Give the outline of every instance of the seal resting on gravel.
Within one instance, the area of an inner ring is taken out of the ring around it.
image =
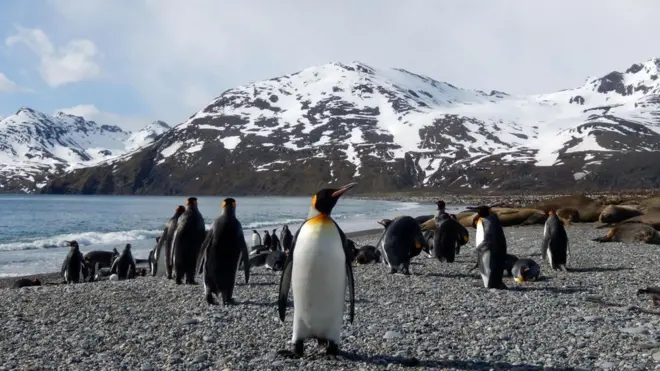
[[[599,216],[599,223],[616,223],[644,214],[634,206],[630,206],[608,205],[601,213]]]
[[[605,237],[599,237],[592,240],[596,242],[614,242],[635,243],[660,244],[660,235],[653,227],[647,224],[639,222],[624,222],[610,229]]]
[[[570,195],[568,196],[563,196],[541,201],[535,204],[529,205],[526,207],[545,211],[550,210],[558,210],[564,208],[571,208],[578,211],[580,218],[579,222],[596,222],[598,219],[605,206],[590,198],[583,195]]]

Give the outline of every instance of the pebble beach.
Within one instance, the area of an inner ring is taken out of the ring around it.
[[[538,254],[531,257],[541,265],[543,278],[537,282],[515,283],[512,278],[505,278],[509,290],[485,290],[476,270],[468,273],[474,262],[474,230],[470,228],[471,240],[452,265],[420,255],[413,260],[411,276],[391,275],[382,263],[355,266],[356,314],[354,323],[343,322],[341,356],[330,360],[313,340],[305,343],[305,358],[298,360],[279,358],[276,351],[289,347],[293,309],[289,307],[285,324],[278,319],[276,301],[280,272],[272,272],[263,267],[253,268],[249,285],[245,285],[242,273],[238,273],[234,307],[208,306],[204,299],[202,286],[177,285],[163,278],[145,277],[116,282],[108,281],[63,285],[58,275],[40,275],[46,286],[9,289],[15,278],[0,280],[0,316],[2,323],[0,370],[282,370],[385,370],[406,368],[444,370],[660,370],[660,315],[641,313],[630,305],[655,311],[649,295],[635,295],[640,288],[658,284],[658,246],[614,243],[600,244],[589,240],[607,232],[590,224],[576,224],[566,229],[571,241],[570,272],[551,271]],[[509,252],[523,258],[538,253],[544,226],[505,227]],[[380,235],[372,232],[352,235],[358,245],[375,244]],[[596,296],[622,307],[606,306],[589,301]]]

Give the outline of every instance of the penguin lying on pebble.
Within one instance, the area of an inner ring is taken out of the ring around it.
[[[379,250],[374,246],[370,245],[366,245],[359,248],[357,253],[355,257],[355,261],[359,264],[367,264],[371,262],[380,263],[381,259],[381,254]]]
[[[520,283],[531,280],[538,280],[541,272],[540,267],[534,260],[527,258],[523,258],[517,260],[514,265],[512,271],[514,279],[517,283]]]
[[[42,284],[40,279],[38,278],[31,279],[29,278],[23,278],[17,280],[12,284],[12,288],[18,288],[36,286],[41,286]]]

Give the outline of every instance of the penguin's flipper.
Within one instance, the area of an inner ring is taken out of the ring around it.
[[[291,283],[292,270],[293,266],[293,260],[294,250],[298,235],[302,227],[306,223],[304,222],[296,232],[292,242],[291,247],[287,256],[282,273],[280,279],[278,301],[278,310],[281,321],[284,322],[286,314],[286,308],[288,299],[288,295]]]
[[[239,227],[237,230],[239,234],[238,238],[240,245],[241,243],[240,249],[241,249],[239,258],[242,260],[244,273],[245,277],[245,284],[247,285],[249,282],[250,269],[249,256],[248,248],[243,235],[243,231],[241,223],[237,221]]]
[[[346,259],[345,263],[346,267],[347,282],[349,291],[349,321],[352,323],[354,319],[355,309],[354,281],[352,266],[353,255],[351,247],[345,234],[336,222],[333,219],[333,223],[334,223],[340,235],[342,241],[342,245]]]
[[[196,270],[194,270],[200,274],[202,274],[208,248],[211,244],[213,240],[213,224],[207,233],[204,240],[201,246],[197,261]]]
[[[542,257],[543,260],[546,260],[547,251],[549,247],[551,236],[549,233],[546,233],[543,238],[542,243],[541,249]]]

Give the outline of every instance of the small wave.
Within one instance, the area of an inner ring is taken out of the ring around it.
[[[154,238],[160,235],[161,230],[131,230],[129,231],[107,232],[90,232],[66,234],[29,241],[23,241],[0,244],[0,251],[7,251],[26,250],[50,248],[56,248],[66,246],[66,241],[76,240],[81,246],[85,246],[99,244],[107,244],[147,239]]]

